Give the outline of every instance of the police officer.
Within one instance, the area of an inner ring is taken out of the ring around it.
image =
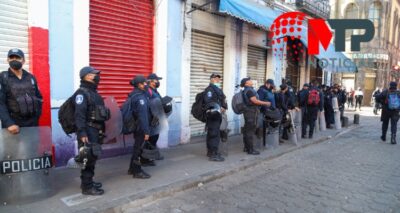
[[[141,167],[140,158],[142,151],[142,146],[145,141],[149,141],[150,137],[150,121],[151,117],[149,105],[148,97],[146,89],[146,79],[143,75],[138,75],[131,81],[131,85],[133,85],[134,89],[129,96],[131,97],[132,105],[134,116],[137,120],[137,127],[133,134],[135,142],[134,143],[133,152],[130,163],[128,173],[133,175],[133,178],[146,179],[151,177],[150,175],[143,171]]]
[[[325,119],[328,130],[329,129],[334,128],[330,125],[334,124],[334,111],[332,103],[333,97],[331,87],[327,86],[326,87],[324,90],[324,107]]]
[[[8,131],[13,134],[19,134],[19,127],[27,127],[38,126],[38,121],[42,111],[42,96],[38,88],[37,82],[34,76],[22,68],[25,62],[25,59],[23,51],[19,49],[12,49],[8,51],[8,56],[7,60],[10,66],[8,70],[1,73],[0,76],[0,120],[3,128],[7,128]]]
[[[375,91],[374,90],[372,97],[373,95],[374,103],[374,107],[373,111],[375,115],[378,115],[378,112],[381,107],[380,103],[377,101],[376,97],[380,95],[381,93],[381,92],[380,88],[377,87]]]
[[[307,99],[309,88],[309,84],[305,83],[303,86],[303,87],[298,93],[298,99],[297,97],[298,102],[298,106],[301,110],[302,120],[302,138],[305,138],[305,132],[303,129],[305,125],[306,128],[307,124],[307,117],[306,119],[307,113]]]
[[[389,120],[390,120],[391,126],[391,144],[396,144],[396,142],[397,123],[399,119],[399,110],[397,109],[390,109],[389,106],[389,95],[397,95],[399,99],[400,97],[400,93],[398,89],[397,91],[397,83],[395,82],[390,82],[388,90],[384,90],[382,93],[377,96],[376,95],[376,100],[380,103],[382,104],[382,112],[381,116],[382,126],[382,132],[381,139],[382,141],[386,141],[386,135],[388,128],[389,124]]]
[[[289,91],[289,87],[285,84],[281,84],[280,87],[281,92],[276,94],[276,105],[278,109],[282,112],[282,121],[289,122],[291,122],[286,119],[289,111],[295,108],[294,104],[294,100],[292,96]],[[282,139],[286,140],[290,139],[289,138],[288,134],[289,126],[285,125],[282,130]]]
[[[243,91],[244,95],[244,99],[247,106],[243,113],[245,122],[243,133],[244,151],[251,155],[259,155],[260,153],[254,149],[253,138],[255,134],[256,129],[257,125],[257,119],[259,112],[259,106],[263,106],[270,107],[272,102],[260,101],[258,94],[253,87],[253,83],[250,77],[242,78],[240,86],[245,88]]]
[[[346,95],[345,91],[341,89],[340,85],[336,84],[335,84],[333,88],[333,94],[336,98],[337,96],[338,103],[340,114],[340,119],[342,119],[344,115],[344,111],[346,100]]]
[[[159,81],[163,79],[162,78],[157,76],[155,73],[148,75],[147,81],[146,92],[150,102],[153,99],[160,99],[160,104],[162,98],[157,89],[161,86]],[[154,166],[156,165],[154,161],[141,157],[140,159],[142,167],[143,166]],[[155,134],[150,134],[149,141],[155,147],[159,138],[159,134],[157,133],[153,133]],[[154,125],[150,125],[151,127],[151,132],[156,130],[153,129],[159,128],[159,124],[160,125],[158,121],[153,122],[155,123]],[[165,158],[159,154],[156,158],[156,160],[162,160]],[[158,118],[151,116],[152,120]]]
[[[213,73],[210,77],[210,82],[209,86],[205,90],[204,101],[206,108],[206,114],[207,118],[206,122],[207,136],[207,155],[210,161],[214,161],[219,162],[224,161],[224,159],[221,155],[218,150],[221,137],[220,128],[222,120],[222,114],[227,110],[227,106],[226,97],[221,88],[221,75]]]
[[[275,99],[275,95],[273,92],[274,86],[275,88],[274,81],[271,79],[267,79],[265,82],[265,84],[261,86],[260,87],[257,92],[261,101],[269,102],[271,103],[271,107],[261,106],[260,111],[263,112],[268,108],[273,109],[277,108],[276,107]]]
[[[313,138],[315,123],[318,117],[318,110],[323,112],[323,96],[322,92],[318,89],[318,83],[317,79],[312,81],[311,86],[306,95],[306,100],[307,100],[305,121],[306,125],[302,127],[302,137],[305,138],[307,126],[309,126],[309,139]],[[310,104],[308,103],[310,96],[315,90],[318,94],[320,101],[316,105]]]
[[[88,66],[82,68],[80,71],[81,82],[80,87],[73,96],[74,101],[75,113],[74,115],[77,132],[78,145],[81,150],[82,147],[89,148],[85,157],[87,161],[85,166],[81,171],[81,182],[82,194],[87,195],[102,195],[104,191],[101,183],[93,181],[95,166],[97,160],[101,152],[101,146],[105,130],[105,121],[109,119],[110,113],[108,109],[106,108],[102,97],[98,94],[97,89],[100,79],[100,71],[93,68],[93,67]],[[77,162],[82,161],[81,157]]]

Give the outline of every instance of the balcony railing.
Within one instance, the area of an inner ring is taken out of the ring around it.
[[[331,10],[329,2],[329,0],[278,0],[280,1],[287,4],[296,6],[298,10],[302,11],[314,17],[326,19],[328,19],[330,15],[330,10]]]

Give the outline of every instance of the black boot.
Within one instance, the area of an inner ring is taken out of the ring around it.
[[[386,134],[384,134],[380,137],[382,141],[386,141]]]
[[[142,179],[147,179],[151,177],[151,176],[142,170],[141,171],[137,173],[133,173],[133,178]]]
[[[221,162],[225,160],[219,153],[215,152],[209,157],[209,161]]]
[[[259,155],[260,153],[260,152],[253,149],[250,149],[246,152],[250,155]]]
[[[92,195],[97,196],[102,195],[104,194],[104,190],[102,189],[97,188],[93,187],[92,187],[88,189],[82,189],[82,194],[85,195]]]
[[[397,144],[396,139],[396,134],[392,134],[391,137],[391,144]]]

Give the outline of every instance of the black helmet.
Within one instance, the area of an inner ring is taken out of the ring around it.
[[[166,114],[170,114],[172,112],[173,106],[173,102],[172,104],[173,99],[171,97],[167,96],[163,97],[161,101],[162,103],[163,109]]]
[[[221,108],[219,104],[214,102],[210,103],[206,106],[207,119],[208,118],[212,119],[215,118],[220,118],[221,114]]]
[[[96,160],[92,153],[92,148],[88,146],[84,145],[79,150],[79,151],[78,155],[74,157],[75,162],[81,165],[83,167],[80,169],[85,169],[87,164],[92,162]]]

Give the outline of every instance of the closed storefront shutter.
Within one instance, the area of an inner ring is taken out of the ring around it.
[[[257,85],[254,85],[255,88],[257,88],[262,85],[263,85],[265,80],[266,74],[266,66],[267,50],[265,49],[253,46],[249,46],[248,49],[248,63],[247,76],[251,77],[251,79],[257,81]]]
[[[99,91],[102,96],[113,96],[120,105],[126,99],[128,94],[132,91],[132,87],[129,83],[132,78],[137,75],[142,74],[146,76],[152,72],[153,66],[153,29],[154,9],[152,0],[132,0],[128,1],[112,0],[90,0],[90,65],[101,71],[101,81],[99,87]]]
[[[14,48],[18,48],[25,52],[25,61],[24,69],[29,70],[29,66],[28,35],[28,15],[27,0],[0,0],[0,71],[7,70],[9,66],[7,63],[7,53],[10,49]]]
[[[192,36],[191,68],[190,97],[190,107],[194,103],[195,99],[197,93],[202,92],[209,84],[210,79],[209,78],[212,73],[217,73],[223,76],[223,68],[224,46],[224,40],[223,36],[213,35],[195,31],[193,31]],[[197,120],[190,114],[190,119],[191,135],[194,136],[204,135],[205,133],[204,128],[205,124]]]

